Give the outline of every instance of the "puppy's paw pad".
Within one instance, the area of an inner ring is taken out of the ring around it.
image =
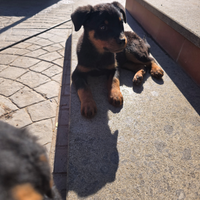
[[[123,103],[123,96],[120,91],[119,89],[112,89],[110,94],[109,97],[109,103],[116,107],[118,107],[122,105]]]
[[[96,103],[92,100],[91,101],[83,102],[81,105],[81,114],[87,118],[93,118],[95,115],[97,111]]]

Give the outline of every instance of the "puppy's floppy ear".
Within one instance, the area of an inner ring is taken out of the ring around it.
[[[71,14],[71,18],[73,23],[75,27],[75,31],[77,31],[82,27],[80,26],[84,25],[90,14],[93,8],[93,7],[89,5],[87,6],[79,7]]]
[[[124,21],[126,24],[126,19],[125,8],[118,2],[115,1],[111,3],[123,14],[123,16]]]

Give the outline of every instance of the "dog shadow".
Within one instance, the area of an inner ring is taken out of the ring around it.
[[[107,92],[105,85],[106,77],[93,77],[88,80],[95,101],[97,105],[97,112],[96,116],[92,119],[87,119],[81,116],[80,109],[80,102],[78,98],[77,93],[73,84],[72,83],[71,90],[71,111],[69,140],[69,144],[68,175],[68,179],[67,183],[68,189],[68,197],[71,198],[71,191],[73,191],[80,197],[86,197],[96,193],[108,183],[113,182],[118,168],[119,158],[117,147],[118,130],[111,131],[108,125],[109,122],[108,111],[113,112],[119,112],[120,108],[116,109],[112,108],[112,110],[109,108],[113,107],[108,103]]]

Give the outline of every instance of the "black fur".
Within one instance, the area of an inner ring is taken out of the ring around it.
[[[71,17],[75,27],[75,31],[78,31],[83,25],[84,31],[79,40],[77,46],[77,51],[78,63],[76,68],[72,75],[72,80],[78,92],[81,103],[81,112],[87,117],[93,117],[96,112],[96,107],[95,103],[92,99],[92,96],[87,83],[87,75],[97,75],[107,74],[109,86],[108,87],[109,102],[115,106],[121,106],[123,102],[123,97],[120,91],[119,84],[119,67],[128,69],[136,73],[133,79],[133,83],[138,84],[142,82],[146,66],[151,66],[151,75],[157,78],[161,78],[163,75],[162,69],[158,66],[154,60],[149,54],[150,50],[150,46],[146,41],[142,39],[134,32],[124,32],[123,22],[126,22],[126,16],[124,7],[118,2],[99,4],[93,7],[89,5],[87,6],[79,7],[72,13]]]
[[[27,183],[32,185],[33,187],[39,194],[48,196],[49,197],[44,199],[54,199],[54,196],[57,196],[50,186],[51,175],[50,171],[50,167],[48,162],[44,162],[40,160],[40,155],[47,157],[45,149],[37,142],[37,138],[29,134],[26,130],[18,129],[5,123],[0,120],[0,200],[14,200],[12,192],[12,189],[16,186]]]

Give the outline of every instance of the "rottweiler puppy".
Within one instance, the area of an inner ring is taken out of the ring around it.
[[[29,134],[26,130],[18,129],[4,122],[0,121],[0,200],[51,200],[49,199],[58,200],[62,200],[58,192],[53,183],[50,171],[50,167],[48,161],[45,149],[38,143],[36,137]]]
[[[138,35],[133,32],[124,32],[123,22],[126,22],[126,16],[124,7],[118,2],[99,4],[95,6],[88,5],[86,6],[79,7],[71,14],[72,21],[75,27],[75,31],[78,31],[83,25],[84,31],[79,40],[77,46],[77,50],[78,64],[72,75],[72,80],[76,88],[81,104],[81,112],[83,116],[90,118],[94,116],[97,111],[96,103],[93,98],[87,82],[87,75],[96,75],[107,74],[107,79],[108,95],[109,101],[112,105],[117,107],[122,105],[123,101],[123,97],[120,91],[119,71],[119,67],[123,67],[132,71],[136,72],[133,81],[136,85],[142,82],[145,71],[145,66],[150,66],[152,76],[160,79],[163,75],[163,71],[149,55],[149,45],[146,41],[141,39]]]

